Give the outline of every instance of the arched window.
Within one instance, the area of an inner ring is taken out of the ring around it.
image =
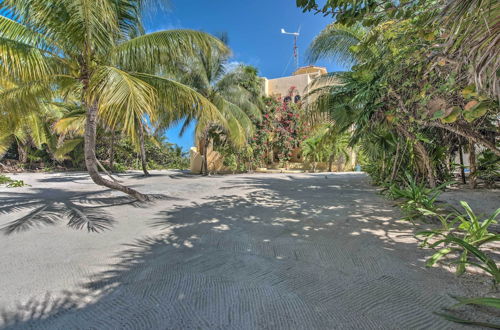
[[[286,96],[284,99],[284,102],[287,103],[291,101],[291,97],[290,96]]]
[[[300,95],[296,95],[294,98],[294,103],[298,103],[301,99],[301,96]]]

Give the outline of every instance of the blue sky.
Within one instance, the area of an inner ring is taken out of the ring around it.
[[[171,5],[168,10],[151,15],[146,21],[146,28],[148,32],[168,29],[185,28],[200,30],[213,34],[222,32],[226,32],[229,37],[229,45],[233,52],[232,62],[249,64],[258,68],[261,76],[272,78],[290,75],[295,69],[292,58],[293,48],[293,37],[280,34],[281,27],[290,32],[294,32],[301,26],[301,33],[298,44],[301,57],[300,64],[305,66],[305,51],[312,40],[325,26],[331,22],[331,18],[325,17],[311,13],[304,13],[295,6],[295,0],[171,0]],[[187,151],[193,144],[193,127],[185,132],[184,137],[178,137],[179,127],[175,126],[166,133],[169,141],[180,145]],[[344,69],[331,62],[317,62],[318,65],[326,66],[330,72]]]

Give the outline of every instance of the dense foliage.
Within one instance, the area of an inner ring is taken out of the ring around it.
[[[241,147],[232,147],[223,141],[217,140],[215,146],[217,151],[221,152],[225,159],[225,165],[234,170],[246,171],[276,163],[284,167],[288,164],[304,139],[308,131],[308,124],[302,121],[300,104],[292,102],[292,97],[296,91],[293,86],[289,91],[288,98],[279,99],[271,97],[264,98],[265,105],[262,110],[262,118],[252,117],[253,134],[247,141],[245,146]]]
[[[500,2],[491,0],[421,0],[413,1],[379,0],[329,0],[321,2],[313,0],[297,0],[297,5],[307,11],[331,15],[336,20],[321,32],[311,45],[310,60],[325,58],[343,62],[351,70],[319,78],[322,86],[309,93],[317,99],[309,105],[309,112],[326,115],[334,124],[331,129],[350,133],[349,144],[360,148],[360,161],[375,183],[383,186],[383,193],[388,197],[396,200],[410,220],[426,218],[439,220],[440,228],[419,232],[424,247],[438,250],[426,261],[429,268],[440,261],[455,267],[458,276],[473,266],[491,276],[496,286],[500,278],[499,269],[489,243],[500,240],[500,235],[491,230],[500,210],[482,220],[465,201],[461,202],[465,215],[447,205],[437,205],[437,198],[457,172],[461,174],[461,182],[466,183],[464,153],[469,155],[469,181],[474,189],[480,182],[491,188],[499,178],[499,159],[498,134],[500,110],[499,103],[499,68]],[[480,297],[460,301],[499,307],[498,298]],[[446,314],[449,320],[462,323],[491,326],[481,321],[469,320]]]
[[[433,1],[401,2],[399,7],[387,0],[383,11],[380,7],[382,1],[342,1],[347,10],[338,1],[330,1],[320,10],[314,1],[297,2],[307,10],[314,9],[335,15],[339,20],[326,28],[312,43],[310,55],[311,59],[334,58],[352,66],[350,71],[321,79],[337,82],[313,91],[319,98],[312,106],[314,110],[328,113],[337,126],[346,131],[352,129],[351,145],[360,144],[366,169],[377,183],[392,182],[403,177],[405,170],[415,173],[418,180],[424,180],[431,186],[449,179],[455,169],[454,160],[458,153],[469,152],[472,173],[471,180],[474,186],[478,176],[476,160],[477,149],[487,149],[498,157],[500,151],[496,145],[499,109],[496,91],[497,85],[498,54],[485,50],[481,51],[483,64],[478,68],[473,60],[462,52],[466,40],[456,40],[455,24],[450,21],[450,16],[465,8],[457,8],[445,2]],[[471,10],[488,10],[481,21],[476,21],[479,30],[485,32],[482,47],[496,47],[498,41],[491,40],[495,33],[498,4],[489,6],[466,7]],[[459,17],[465,24],[470,24],[470,13]],[[434,14],[440,8],[449,16]],[[482,30],[484,24],[491,24],[492,30]],[[476,77],[478,69],[481,73],[481,78]]]
[[[38,146],[55,135],[49,129],[54,126],[44,125],[47,114],[57,113],[51,119],[56,120],[66,116],[71,117],[70,134],[61,133],[52,146],[59,147],[64,144],[67,137],[83,139],[85,165],[93,181],[97,184],[122,191],[142,201],[148,200],[146,196],[117,182],[103,178],[99,172],[99,162],[95,152],[98,130],[121,131],[140,147],[142,156],[142,166],[147,176],[144,145],[146,126],[165,127],[174,121],[195,113],[204,112],[207,117],[218,118],[218,110],[213,103],[196,91],[172,78],[178,71],[178,62],[215,52],[228,53],[227,47],[218,39],[203,32],[188,30],[169,30],[145,34],[142,19],[147,1],[125,0],[105,0],[101,1],[77,0],[60,1],[56,4],[51,0],[5,0],[0,2],[0,63],[0,122],[2,126],[0,137],[0,146],[8,146],[14,137],[21,145],[30,137]]]

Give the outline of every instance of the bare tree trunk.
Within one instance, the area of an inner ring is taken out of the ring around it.
[[[110,164],[110,171],[113,172],[114,164],[114,156],[115,138],[115,130],[113,129],[112,131],[110,149],[109,148]]]
[[[399,157],[400,149],[400,143],[398,142],[397,144],[396,153],[395,157],[393,161],[394,161],[392,169],[390,178],[390,182],[393,182],[395,179],[397,171],[397,166]]]
[[[101,170],[103,172],[111,179],[115,182],[120,182],[114,178],[106,169],[97,158],[97,164],[98,166]]]
[[[427,175],[429,186],[433,188],[436,187],[436,181],[433,169],[431,160],[427,151],[421,142],[417,140],[415,136],[402,126],[396,126],[399,133],[409,139],[414,145],[417,152],[420,156]]]
[[[466,184],[466,179],[465,175],[464,166],[463,153],[462,146],[463,145],[459,144],[459,156],[461,172],[461,176],[463,184]]]
[[[429,185],[432,188],[436,187],[436,181],[432,164],[431,160],[423,144],[416,140],[415,145],[415,146],[421,157],[425,168],[426,168]]]
[[[201,149],[202,161],[200,172],[200,174],[204,175],[204,176],[208,175],[208,154],[209,136],[208,138],[209,131],[209,127],[207,127],[204,131],[200,145]]]
[[[91,106],[87,108],[85,131],[84,138],[84,143],[85,163],[89,174],[94,183],[103,186],[123,192],[135,198],[140,201],[147,201],[148,199],[146,195],[142,194],[135,190],[115,182],[104,179],[99,173],[97,165],[97,160],[95,152],[96,143],[97,121],[97,106]]]
[[[329,172],[333,172],[333,168],[334,154],[332,154],[334,153],[330,154],[328,161],[328,170]]]
[[[382,161],[381,178],[384,178],[385,177],[386,161],[386,154],[385,149],[383,150]],[[383,181],[385,181],[384,179]]]
[[[433,122],[423,124],[432,127],[436,127],[444,129],[466,138],[479,145],[481,145],[488,149],[490,149],[495,155],[500,156],[500,149],[496,148],[495,143],[490,141],[485,138],[480,134],[472,130],[470,130],[458,124],[452,126],[452,125],[443,124],[437,121]]]
[[[28,156],[27,145],[23,143],[19,140],[17,140],[18,150],[18,159],[20,163],[25,164],[26,164],[28,160]]]
[[[469,176],[470,180],[470,188],[475,189],[477,185],[477,178],[476,173],[477,169],[476,162],[476,157],[475,146],[474,142],[470,141],[469,148],[469,154],[470,174]]]
[[[204,158],[203,167],[203,175],[207,176],[208,174],[209,176],[208,159],[208,148],[209,142],[208,133],[206,137],[205,136],[204,154],[205,154],[203,160]]]
[[[144,173],[144,176],[150,176],[150,174],[147,169],[147,164],[145,147],[144,134],[144,128],[141,119],[139,119],[139,132],[140,152],[142,168],[142,169]]]
[[[274,163],[274,148],[271,146],[270,148],[268,145],[267,149],[268,151],[267,156],[268,160],[267,161],[269,165],[273,165]]]

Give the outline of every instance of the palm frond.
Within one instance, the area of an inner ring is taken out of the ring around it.
[[[367,30],[360,25],[348,26],[336,23],[332,23],[325,28],[313,41],[310,46],[308,52],[308,58],[310,62],[315,62],[320,59],[328,59],[347,65],[355,64],[360,58],[352,51],[352,47],[357,45],[365,35]]]
[[[54,154],[55,159],[59,161],[62,161],[68,158],[67,154],[74,150],[77,146],[83,143],[83,139],[81,138],[75,138],[77,139],[73,139],[64,141],[62,145],[57,148]]]
[[[205,97],[190,87],[170,79],[144,73],[134,73],[133,76],[143,81],[153,87],[157,96],[158,122],[160,126],[168,127],[171,122],[181,119],[186,116],[196,116],[202,114],[211,120],[221,119],[217,108]]]
[[[117,127],[119,122],[126,133],[134,139],[136,135],[136,123],[137,119],[147,116],[152,120],[156,120],[155,116],[158,98],[154,87],[142,80],[126,72],[110,66],[100,66],[91,77],[89,86],[90,94],[90,98],[87,104],[97,104],[100,118],[106,122],[111,127]]]
[[[152,74],[160,72],[169,72],[176,69],[175,63],[184,58],[189,57],[196,56],[198,52],[206,54],[216,49],[222,53],[229,53],[227,47],[218,39],[206,33],[192,30],[169,30],[151,33],[126,41],[114,47],[111,53],[112,63],[128,70]]]

